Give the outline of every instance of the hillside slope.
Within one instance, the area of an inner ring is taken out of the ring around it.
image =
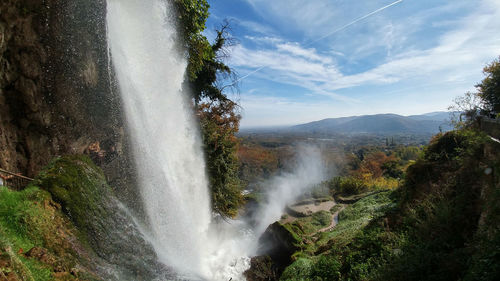
[[[449,119],[448,113],[441,112],[432,114],[408,116],[409,117],[393,114],[383,114],[335,118],[331,118],[294,126],[289,129],[294,132],[313,133],[360,133],[383,134],[413,133],[416,134],[434,134],[442,130],[447,131],[451,129],[448,119]]]
[[[313,244],[309,243],[307,249],[294,254],[298,259],[284,271],[281,280],[500,280],[500,208],[497,203],[500,199],[500,146],[484,134],[467,130],[460,130],[436,136],[425,150],[424,155],[414,164],[408,168],[403,185],[385,200],[383,207],[376,203],[379,195],[369,196],[348,207],[340,213],[338,229],[325,233]]]

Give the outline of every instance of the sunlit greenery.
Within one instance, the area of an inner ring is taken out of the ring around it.
[[[485,153],[485,146],[496,147],[495,143],[478,131],[460,130],[436,136],[424,150],[423,155],[408,168],[402,187],[393,191],[359,194],[357,201],[339,214],[339,224],[331,231],[322,233],[313,244],[305,244],[301,253],[295,255],[298,259],[284,271],[281,280],[497,280],[500,275],[498,242],[500,238],[498,202],[500,198],[498,174],[485,175],[484,168],[491,167],[495,172],[500,169],[498,154]]]
[[[184,85],[186,92],[191,94],[199,117],[206,157],[208,175],[211,190],[213,210],[224,216],[234,217],[242,201],[241,192],[241,186],[238,176],[237,150],[238,142],[235,136],[239,129],[240,116],[237,104],[227,97],[226,91],[235,89],[235,77],[231,69],[225,64],[224,59],[228,56],[227,47],[234,43],[229,32],[230,26],[228,22],[224,21],[216,32],[217,36],[211,44],[202,33],[205,29],[205,22],[209,15],[208,11],[209,5],[206,0],[173,0],[178,17],[183,44],[188,59],[187,76]]]

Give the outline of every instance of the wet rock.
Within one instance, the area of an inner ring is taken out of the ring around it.
[[[277,273],[281,274],[285,268],[293,262],[292,254],[300,250],[302,242],[300,237],[290,229],[278,222],[275,222],[269,226],[259,239],[259,252],[264,255],[268,255],[275,265]]]
[[[155,252],[149,242],[147,242],[130,216],[116,199],[113,191],[107,183],[102,170],[95,165],[88,156],[81,155],[72,155],[58,158],[51,162],[39,175],[32,184],[49,191],[55,201],[60,205],[63,212],[71,219],[74,224],[84,235],[84,239],[106,264],[111,265],[123,274],[118,280],[152,280],[162,272],[166,270],[165,266],[158,263]],[[70,268],[62,268],[57,272],[68,272]],[[138,255],[142,259],[137,259]]]
[[[33,177],[55,156],[69,154],[81,154],[94,141],[111,141],[117,148],[125,142],[119,92],[114,90],[109,78],[114,75],[108,72],[111,68],[108,58],[105,27],[105,1],[101,0],[78,1],[40,0],[1,0],[0,5],[0,145],[1,150],[0,167],[7,170]],[[120,154],[120,169],[129,164],[128,155]],[[126,178],[126,173],[113,171],[117,178]]]
[[[279,280],[279,277],[276,266],[274,264],[273,260],[268,256],[257,256],[251,258],[251,265],[248,270],[244,272],[244,276],[246,277],[247,281],[266,281]]]

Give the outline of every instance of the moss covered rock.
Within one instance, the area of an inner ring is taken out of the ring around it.
[[[61,205],[63,210],[71,219],[82,232],[87,234],[85,240],[89,239],[91,243],[96,242],[94,238],[102,237],[104,229],[95,223],[95,218],[101,218],[104,220],[111,215],[104,205],[111,195],[111,189],[107,184],[104,176],[101,170],[86,156],[76,156],[72,155],[58,158],[51,162],[37,177],[33,184],[39,186],[50,193],[53,197],[55,201]]]
[[[279,276],[284,269],[293,262],[293,254],[301,249],[302,241],[301,236],[295,232],[300,230],[295,229],[289,224],[283,224],[276,222],[269,226],[259,239],[260,254],[268,255],[276,266],[276,270]]]
[[[251,258],[251,265],[249,269],[244,272],[244,277],[245,275],[247,281],[263,281],[278,280],[278,273],[276,272],[276,268],[272,260],[269,256],[257,256]]]
[[[166,270],[157,261],[155,253],[150,243],[146,241],[126,208],[116,198],[111,188],[107,183],[102,170],[93,163],[87,156],[79,155],[72,155],[54,159],[37,177],[33,183],[48,191],[82,234],[79,239],[91,247],[106,264],[104,266],[121,280],[151,280]]]

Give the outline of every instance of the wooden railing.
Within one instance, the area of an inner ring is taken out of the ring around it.
[[[22,175],[20,174],[11,172],[0,168],[0,185],[8,186],[17,189],[22,189],[28,185],[33,179]]]

